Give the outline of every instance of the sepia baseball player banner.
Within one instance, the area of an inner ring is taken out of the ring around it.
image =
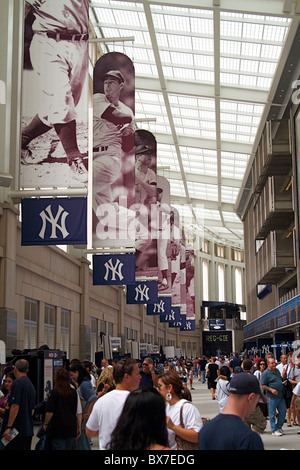
[[[131,284],[127,285],[127,304],[153,304],[159,302],[158,291],[157,281],[143,281],[139,282],[135,282],[135,284]]]
[[[151,132],[144,130],[135,130],[135,200],[136,222],[135,258],[136,274],[137,277],[158,277],[157,237],[157,157],[156,153],[157,149],[156,139]]]
[[[93,73],[93,157],[92,170],[93,174],[92,193],[92,243],[94,248],[106,246],[115,248],[135,246],[135,146],[134,123],[135,103],[135,77],[134,66],[130,58],[120,52],[112,52],[102,55],[95,65]]]
[[[171,312],[172,297],[167,297],[159,296],[158,302],[153,304],[147,304],[147,315],[163,315],[170,314]]]
[[[185,249],[186,263],[186,313],[187,319],[191,320],[195,319],[195,282],[194,284],[195,269],[194,265],[195,265],[194,247],[190,244],[187,244]]]
[[[170,255],[171,277],[171,285],[172,305],[176,306],[176,305],[180,306],[181,302],[181,254],[182,246],[181,239],[180,216],[178,211],[175,207],[171,206],[170,209]]]
[[[70,244],[81,245],[87,245],[87,198],[45,198],[35,199],[27,198],[21,200],[22,222],[22,245],[66,245]]]
[[[135,283],[135,258],[134,254],[127,254],[105,255],[98,254],[93,256],[93,285],[126,285]]]
[[[65,188],[67,193],[67,187],[86,188],[88,184],[88,44],[89,5],[88,0],[25,0],[24,51],[22,80],[21,125],[20,188]]]
[[[158,287],[159,293],[163,295],[167,294],[171,294],[171,267],[170,244],[171,230],[170,217],[171,213],[170,198],[170,182],[164,177],[157,175],[157,243],[158,265]]]

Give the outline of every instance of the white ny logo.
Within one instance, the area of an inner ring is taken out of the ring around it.
[[[153,309],[153,313],[159,313],[163,314],[165,311],[165,302],[162,300],[161,299],[159,303],[155,303]]]
[[[113,262],[111,257],[104,265],[106,269],[106,272],[104,278],[107,282],[109,271],[113,272],[112,273],[111,280],[114,281],[116,280],[116,274],[119,278],[119,280],[121,280],[125,277],[122,275],[122,271],[123,263],[118,259],[117,258],[115,265],[113,265]]]
[[[56,232],[57,228],[62,234],[63,238],[66,238],[69,234],[66,228],[65,222],[66,218],[69,214],[64,208],[59,205],[57,213],[54,219],[51,208],[51,204],[39,214],[42,219],[43,224],[39,236],[44,239],[47,222],[51,223],[52,229],[50,238],[57,238]],[[61,216],[61,223],[59,226],[58,221]]]
[[[140,293],[140,300],[142,301],[145,299],[147,301],[149,300],[148,291],[149,293],[149,288],[148,286],[144,284],[143,287],[140,283],[135,289],[136,294],[135,297],[135,301],[137,301]]]

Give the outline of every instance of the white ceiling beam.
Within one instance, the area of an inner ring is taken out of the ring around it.
[[[208,139],[192,137],[188,136],[177,136],[177,142],[178,146],[190,147],[195,148],[212,150],[216,150],[216,141],[212,139]],[[248,144],[236,142],[227,141],[221,141],[221,151],[241,153],[243,154],[250,155],[252,151],[252,144]],[[157,142],[162,144],[173,145],[174,143],[172,137],[168,134],[154,132]]]
[[[219,0],[220,6],[214,4],[213,0],[188,0],[184,2],[181,0],[150,0],[148,4],[159,5],[174,6],[197,9],[207,9],[211,10],[217,8],[225,11],[249,14],[257,14],[279,16],[287,15],[288,16],[294,12],[283,12],[285,0],[255,0],[247,1],[225,0]],[[136,0],[135,2],[137,5],[146,3],[144,0]],[[96,1],[90,5],[96,7],[102,3]],[[126,0],[119,0],[122,2],[126,3]]]
[[[218,177],[212,176],[202,174],[192,173],[186,172],[185,175],[188,182],[216,185],[218,184]],[[181,173],[164,167],[161,171],[158,167],[158,174],[167,178],[168,179],[177,180],[181,180]],[[227,187],[240,188],[241,186],[241,181],[237,179],[230,178],[226,178],[222,177],[220,182],[221,186]]]
[[[217,201],[212,201],[199,198],[191,198],[189,203],[185,197],[176,195],[171,195],[171,204],[178,204],[188,206],[188,205],[194,207],[192,208],[197,208],[201,209],[201,208],[213,210],[217,211],[219,210],[219,206]],[[234,213],[234,205],[229,203],[224,203],[223,201],[222,206],[222,210],[226,212],[233,213]],[[242,226],[242,221],[241,224]]]
[[[197,82],[184,81],[165,79],[165,85],[169,93],[184,96],[184,95],[214,99],[215,95],[215,89],[214,84],[204,84]],[[231,86],[220,85],[220,99],[223,100],[238,101],[248,103],[255,103],[264,105],[268,103],[268,92],[263,90]],[[142,90],[152,92],[161,92],[160,82],[158,79],[136,76],[135,81],[135,86],[137,91]]]

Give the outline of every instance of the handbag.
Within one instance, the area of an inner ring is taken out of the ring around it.
[[[177,445],[177,449],[180,450],[199,450],[198,447],[198,443],[196,443],[190,442],[177,435],[176,434],[175,438]],[[183,429],[184,427],[182,414],[183,410],[183,405],[188,402],[184,402],[180,410],[180,425]]]
[[[285,400],[290,400],[293,394],[293,387],[290,381],[288,380],[287,379],[287,383],[283,385],[283,396]]]

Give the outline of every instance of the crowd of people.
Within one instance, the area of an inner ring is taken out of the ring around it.
[[[36,405],[36,392],[28,376],[29,364],[25,359],[18,359],[14,365],[7,364],[2,378],[0,397],[0,450],[31,450],[34,431],[34,416],[38,412],[42,422],[38,435],[39,440],[35,448],[51,450],[90,450],[93,437],[98,436],[100,450],[211,450],[215,449],[264,450],[260,434],[264,432],[269,419],[272,436],[281,436],[284,422],[289,426],[297,426],[300,435],[300,354],[293,364],[293,354],[281,355],[279,364],[271,353],[263,359],[258,356],[254,359],[242,358],[237,354],[230,358],[224,356],[207,358],[199,357],[192,359],[175,358],[155,364],[150,356],[139,362],[129,357],[110,362],[104,357],[99,367],[89,361],[74,360],[56,371],[53,385],[42,405]],[[217,400],[220,412],[214,418],[207,420],[200,416],[199,410],[192,401],[193,380],[207,384],[212,400]]]

